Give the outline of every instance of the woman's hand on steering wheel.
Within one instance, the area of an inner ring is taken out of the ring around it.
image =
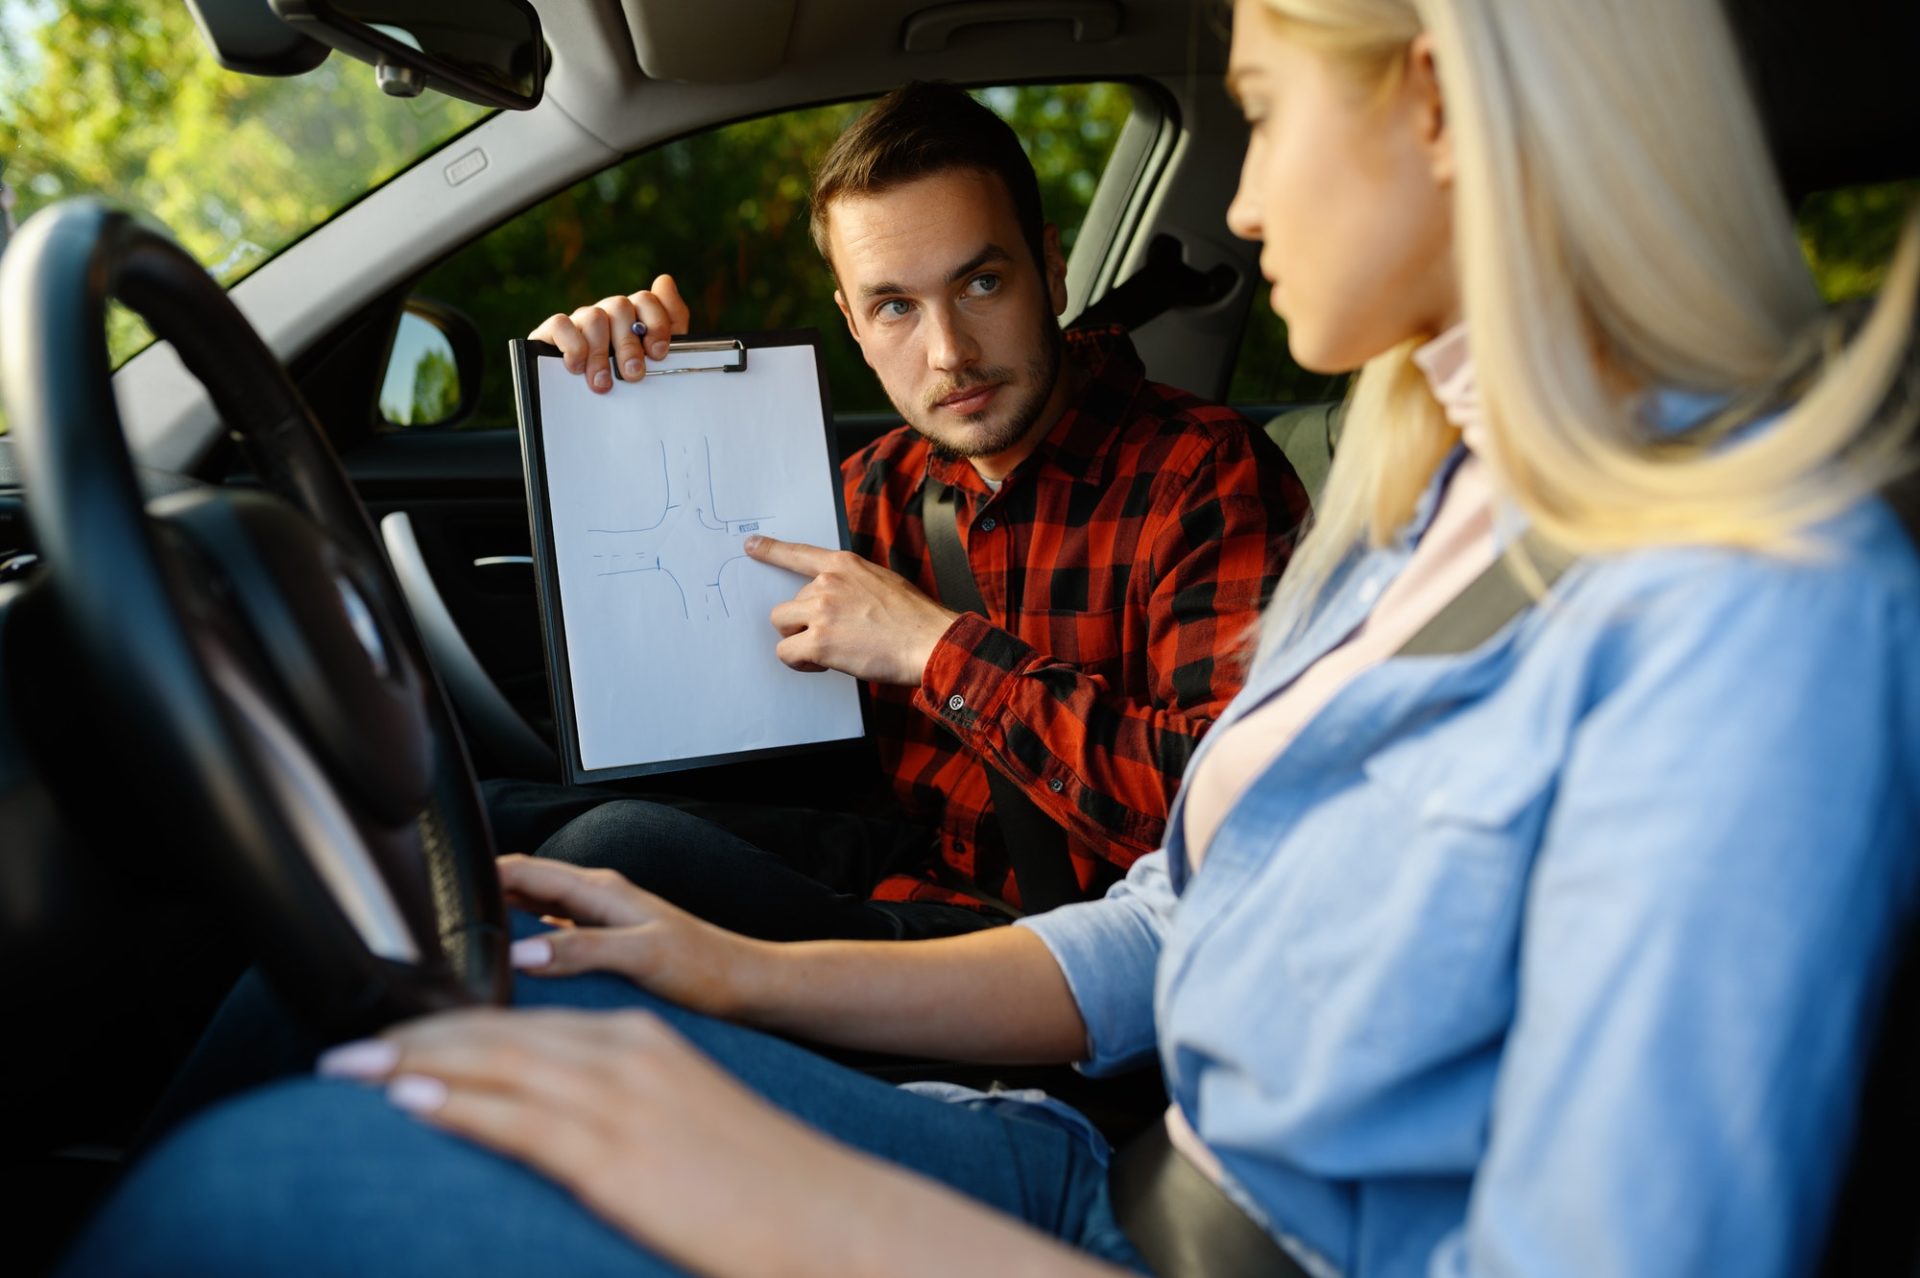
[[[584,868],[564,862],[520,855],[499,857],[497,866],[508,905],[574,925],[516,942],[511,951],[514,967],[538,977],[558,977],[600,970],[621,975],[643,988],[687,1008],[726,1018],[737,1012],[749,965],[764,957],[768,946],[710,924],[636,886],[613,870]]]

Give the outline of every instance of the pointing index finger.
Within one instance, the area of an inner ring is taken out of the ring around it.
[[[807,576],[816,576],[828,569],[836,552],[805,543],[784,541],[757,533],[746,540],[743,547],[749,556],[761,562]]]

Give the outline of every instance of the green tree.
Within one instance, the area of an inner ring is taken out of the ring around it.
[[[411,376],[411,392],[405,403],[393,404],[381,401],[382,414],[394,425],[431,424],[442,422],[453,416],[460,406],[460,388],[456,365],[450,353],[442,349],[430,349],[423,352],[416,361]]]
[[[0,79],[10,87],[0,98],[0,153],[8,156],[7,181],[19,192],[21,217],[75,193],[100,194],[149,214],[228,287],[342,207],[485,114],[483,109],[432,93],[408,102],[382,94],[365,65],[336,56],[309,74],[291,79],[250,77],[221,69],[178,0],[0,0]],[[116,364],[151,339],[135,318],[122,310],[110,318],[110,348]]]

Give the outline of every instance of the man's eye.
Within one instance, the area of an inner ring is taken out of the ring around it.
[[[973,277],[968,284],[968,291],[974,295],[986,295],[997,291],[1001,285],[1001,279],[997,275],[989,274],[984,274]]]
[[[881,303],[876,309],[876,314],[883,318],[892,319],[902,318],[910,311],[910,304],[900,299],[893,299]]]

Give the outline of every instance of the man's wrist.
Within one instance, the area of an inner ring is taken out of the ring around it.
[[[944,615],[936,622],[930,622],[921,635],[921,641],[909,659],[910,677],[901,681],[906,687],[924,686],[927,672],[941,644],[951,632],[963,614],[942,609]]]

